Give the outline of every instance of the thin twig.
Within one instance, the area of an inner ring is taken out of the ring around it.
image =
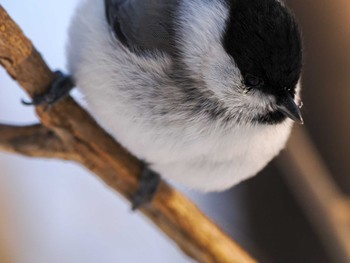
[[[57,158],[75,160],[77,159],[77,156],[69,150],[55,134],[50,130],[43,126],[39,124],[28,126],[16,126],[10,125],[0,124],[0,150],[13,153],[18,153],[29,156],[34,157]]]
[[[48,111],[44,111],[41,107],[37,107],[37,113],[43,125],[57,136],[65,146],[69,146],[69,151],[76,155],[76,160],[92,171],[108,185],[128,199],[134,194],[137,188],[141,165],[139,161],[132,156],[99,127],[91,117],[75,102],[70,97],[58,103]],[[159,190],[152,204],[140,210],[149,218],[172,239],[173,239],[184,252],[199,262],[256,262],[214,224],[192,203],[181,194],[162,182]],[[0,5],[0,62],[14,79],[31,95],[45,92],[47,87],[53,80],[54,76],[30,42]],[[69,160],[72,156],[67,156]]]

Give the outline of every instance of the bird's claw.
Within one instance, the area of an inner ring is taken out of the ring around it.
[[[132,210],[135,210],[145,205],[146,204],[151,202],[157,191],[160,181],[160,175],[150,169],[147,165],[145,165],[142,172],[139,187],[132,199]]]
[[[26,101],[22,99],[21,103],[28,106],[33,106],[46,105],[50,106],[53,105],[60,100],[67,96],[73,87],[75,86],[73,81],[70,76],[66,75],[65,75],[60,71],[56,71],[55,73],[56,77],[54,81],[46,94],[35,95],[32,100],[33,101]]]

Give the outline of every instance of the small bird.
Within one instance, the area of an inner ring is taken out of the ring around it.
[[[58,83],[51,93],[34,99],[33,104],[53,103],[75,84],[85,97],[89,110],[99,124],[103,127],[130,152],[145,162],[140,188],[134,197],[134,208],[151,200],[157,188],[159,174],[163,177],[201,191],[222,191],[256,174],[281,151],[287,141],[293,122],[303,122],[300,110],[300,80],[302,64],[302,44],[300,31],[293,15],[280,0],[85,0],[78,6],[70,27],[68,49],[68,66],[71,77],[59,76]]]

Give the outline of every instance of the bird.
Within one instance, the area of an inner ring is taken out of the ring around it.
[[[161,177],[202,192],[223,191],[257,174],[284,148],[294,122],[303,123],[301,112],[301,98],[302,44],[301,33],[295,17],[282,1],[278,0],[83,0],[77,8],[71,22],[67,47],[68,75],[58,74],[57,81],[50,92],[34,99],[32,104],[54,103],[73,87],[77,86],[87,102],[88,110],[100,125],[130,152],[145,163],[139,188],[135,194],[133,208],[149,203],[155,194]]]

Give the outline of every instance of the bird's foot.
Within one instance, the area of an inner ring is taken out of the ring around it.
[[[142,172],[139,187],[134,196],[132,202],[132,210],[135,210],[141,207],[146,204],[151,202],[156,193],[161,180],[159,174],[158,174],[150,169],[147,165],[145,165]]]
[[[56,78],[49,89],[47,93],[39,95],[34,96],[32,101],[29,102],[22,100],[23,105],[34,105],[32,106],[45,105],[43,104],[50,106],[54,104],[68,95],[69,93],[73,88],[75,86],[73,81],[70,76],[66,75],[64,75],[61,71],[57,71],[55,72]]]

